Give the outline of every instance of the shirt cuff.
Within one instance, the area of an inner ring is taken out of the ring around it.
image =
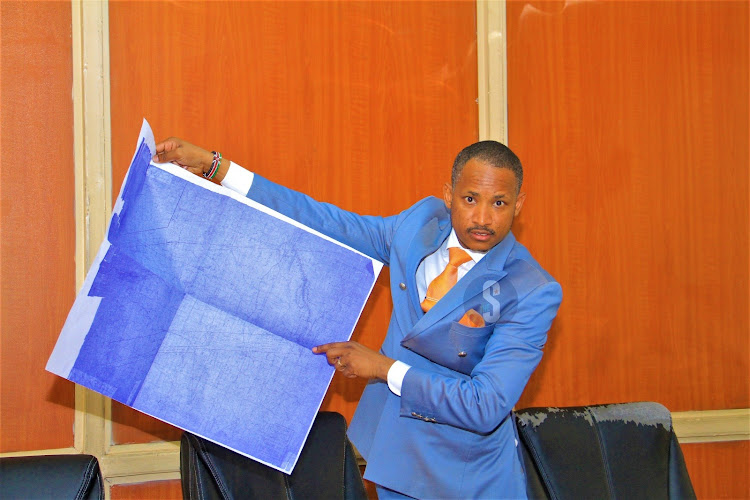
[[[230,164],[227,172],[221,183],[221,185],[230,189],[246,197],[253,183],[254,173],[247,170],[235,163],[230,161]]]
[[[401,396],[401,389],[404,377],[411,366],[397,360],[393,364],[389,369],[387,376],[387,380],[389,388],[396,396]]]

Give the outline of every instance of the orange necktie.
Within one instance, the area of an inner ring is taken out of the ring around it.
[[[472,259],[463,249],[456,247],[448,248],[449,254],[449,261],[444,271],[440,274],[429,284],[425,298],[421,304],[423,311],[427,312],[457,283],[458,267]],[[484,320],[475,310],[469,310],[459,322],[466,326],[475,327],[484,326]]]

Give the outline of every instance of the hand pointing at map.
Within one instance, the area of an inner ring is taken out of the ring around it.
[[[388,370],[395,361],[354,341],[323,344],[312,349],[315,354],[325,354],[329,363],[344,375],[349,378],[359,377],[368,379],[375,378],[387,380]]]

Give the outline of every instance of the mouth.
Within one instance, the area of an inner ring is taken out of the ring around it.
[[[478,241],[483,241],[481,242],[487,241],[496,233],[488,228],[470,228],[468,231],[472,238]]]

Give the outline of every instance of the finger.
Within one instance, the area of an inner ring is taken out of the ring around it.
[[[329,364],[334,365],[338,367],[339,366],[345,365],[345,364],[342,360],[340,355],[336,352],[328,352],[326,355]]]
[[[163,141],[155,145],[156,155],[163,153],[169,149],[173,149],[173,141],[172,141],[168,139],[168,140]]]
[[[160,153],[164,151],[166,147],[166,145],[168,141],[166,139],[165,141],[155,144],[156,153]]]
[[[332,349],[339,349],[347,344],[346,342],[336,342],[332,343],[329,343],[313,347],[312,351],[317,354],[328,353]]]
[[[154,156],[153,161],[162,163],[174,160],[177,156],[177,153],[181,146],[181,140],[171,137],[155,145],[156,153]]]
[[[181,150],[179,149],[167,149],[161,152],[157,152],[152,160],[158,163],[177,162],[179,165],[182,157]]]
[[[169,151],[183,146],[184,145],[188,145],[190,144],[179,138],[172,136],[156,144],[156,152],[165,151]]]

